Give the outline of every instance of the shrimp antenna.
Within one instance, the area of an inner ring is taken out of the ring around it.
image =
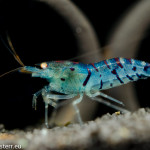
[[[22,67],[17,68],[9,71],[1,75],[0,74],[0,78],[10,73],[20,70],[22,73],[23,71],[23,67],[25,66],[23,62],[22,62],[20,58],[16,52],[14,48],[10,38],[7,32],[6,33],[7,39],[9,46],[9,48],[3,39],[1,35],[0,34],[0,38],[1,40],[4,45],[14,57],[16,60]]]
[[[19,67],[19,68],[14,69],[7,72],[1,75],[0,74],[0,78],[10,73],[23,69],[23,67]]]
[[[23,62],[22,62],[20,58],[16,52],[14,48],[10,38],[7,32],[6,31],[7,40],[10,47],[10,49],[6,44],[4,40],[3,40],[1,36],[0,35],[1,41],[2,41],[4,45],[14,57],[18,63],[22,66],[25,66]]]

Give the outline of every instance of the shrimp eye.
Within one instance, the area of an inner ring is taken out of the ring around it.
[[[47,63],[43,62],[45,63],[41,63],[40,67],[43,69],[46,69],[48,67]]]

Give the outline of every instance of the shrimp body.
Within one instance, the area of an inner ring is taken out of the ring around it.
[[[106,60],[93,64],[88,64],[89,71],[90,69],[91,71],[91,80],[88,81],[86,92],[89,92],[91,89],[94,93],[94,91],[104,90],[125,84],[129,82],[131,82],[135,81],[139,79],[145,79],[150,76],[150,64],[143,61],[136,60],[134,59],[118,58],[115,58]]]
[[[95,100],[115,109],[124,112],[128,112],[128,110],[113,104],[111,102],[123,105],[123,103],[101,92],[103,90],[104,90],[125,84],[129,82],[135,81],[139,79],[144,79],[150,76],[150,64],[143,61],[132,59],[120,58],[116,58],[104,60],[97,63],[84,64],[82,63],[67,61],[56,61],[46,62],[39,64],[40,68],[38,67],[25,66],[17,54],[12,44],[9,36],[7,34],[8,45],[9,43],[10,48],[6,45],[2,38],[1,39],[4,44],[14,57],[17,61],[22,67],[17,68],[8,72],[7,72],[0,76],[1,77],[7,74],[18,70],[24,73],[31,73],[33,77],[37,77],[44,78],[48,80],[49,84],[37,92],[33,96],[33,105],[36,109],[36,103],[37,97],[41,94],[45,103],[45,124],[48,128],[48,104],[56,108],[63,105],[57,102],[62,101],[60,100],[75,98],[72,104],[76,112],[79,123],[82,124],[82,121],[77,104],[81,102],[84,94],[91,98],[93,100]],[[109,100],[109,102],[99,98],[96,96],[101,96]]]
[[[80,63],[73,62],[67,61],[53,61],[51,62],[47,62],[47,68],[43,69],[38,69],[34,67],[26,66],[25,65],[24,70],[33,72],[32,73],[32,77],[39,77],[47,79],[50,83],[49,86],[49,90],[65,94],[76,94],[81,93],[85,91],[85,86],[82,86],[82,84],[87,76],[88,72],[87,71],[87,65]]]
[[[59,61],[45,62],[40,64],[41,70],[35,67],[25,66],[22,70],[32,73],[32,77],[39,77],[47,79],[50,82],[48,86],[45,87],[41,90],[34,94],[33,101],[35,104],[36,99],[39,94],[42,94],[45,104],[45,123],[48,127],[48,119],[47,114],[48,104],[56,108],[59,106],[58,103],[59,100],[70,99],[79,95],[80,97],[73,101],[73,105],[77,114],[78,120],[82,125],[82,121],[77,104],[80,103],[83,97],[84,93],[92,99],[105,104],[115,109],[119,110],[123,112],[127,112],[127,110],[100,99],[95,96],[101,96],[119,104],[123,104],[123,103],[101,92],[101,90],[105,90],[114,87],[122,85],[140,79],[144,79],[150,76],[150,64],[143,61],[136,60],[132,59],[120,58],[114,58],[112,59],[104,60],[97,63],[84,64],[82,63],[66,61]],[[57,92],[57,95],[51,92]]]
[[[132,59],[120,58],[114,58],[112,59],[105,60],[97,63],[86,64],[74,62],[66,61],[58,61],[48,62],[47,64],[47,68],[43,69],[38,69],[34,67],[29,67],[27,66],[23,68],[27,71],[31,71],[33,77],[38,77],[45,78],[50,82],[49,87],[51,91],[54,91],[59,92],[65,94],[76,94],[86,92],[86,93],[90,93],[90,91],[95,92],[102,90],[104,90],[125,84],[129,82],[135,81],[139,79],[143,79],[149,77],[150,75],[150,64],[143,61],[136,60]]]

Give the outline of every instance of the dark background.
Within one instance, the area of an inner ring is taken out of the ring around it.
[[[8,31],[15,49],[26,66],[27,65],[32,66],[37,63],[54,60],[66,60],[74,57],[78,55],[78,47],[73,33],[65,21],[53,10],[44,4],[29,0],[4,0],[0,2],[0,34],[3,40],[6,41],[6,36],[5,32]],[[32,94],[36,92],[48,83],[46,81],[38,78],[31,78],[30,75],[15,72],[0,78],[1,95],[0,100],[0,123],[3,123],[7,129],[20,128],[35,124],[39,122],[43,122],[42,118],[44,117],[44,104],[40,98],[38,101],[37,112],[32,107]],[[92,1],[78,0],[72,0],[82,11],[88,18],[96,32],[101,46],[105,46],[107,40],[109,35],[116,23],[124,14],[137,0],[128,1],[126,0],[120,1],[96,0]],[[0,42],[0,70],[1,74],[6,72],[19,66],[13,57],[1,41]],[[135,85],[141,107],[146,107],[150,106],[149,95],[149,89],[150,79],[138,81]],[[139,49],[137,58],[143,60],[150,62],[149,45],[150,35],[148,30],[147,33],[142,41]],[[100,104],[101,108],[101,112],[97,112],[96,114],[101,115],[107,112],[112,112],[112,110]]]

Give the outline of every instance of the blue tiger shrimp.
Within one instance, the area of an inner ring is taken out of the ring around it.
[[[145,79],[150,76],[150,64],[146,62],[138,60],[133,59],[121,58],[121,57],[104,60],[96,63],[83,64],[83,63],[68,61],[59,61],[43,62],[38,64],[34,67],[30,66],[25,66],[21,61],[19,57],[14,50],[14,48],[10,45],[12,49],[11,52],[14,56],[17,61],[23,66],[9,72],[18,70],[23,73],[30,73],[34,77],[38,77],[46,79],[49,83],[49,84],[37,92],[33,96],[33,105],[36,105],[36,101],[39,95],[42,95],[45,105],[45,124],[48,128],[48,105],[54,106],[52,107],[57,108],[62,104],[57,102],[59,102],[62,100],[68,100],[74,98],[76,99],[72,103],[76,113],[79,124],[83,124],[82,118],[81,118],[79,110],[77,106],[82,100],[84,94],[89,97],[93,100],[100,102],[117,110],[124,112],[128,112],[129,111],[109,102],[114,102],[121,105],[125,105],[122,102],[101,92],[103,90],[109,89],[118,86],[131,82],[136,81],[139,79]],[[97,97],[98,96],[104,97],[110,101],[106,101]],[[57,94],[52,93],[57,91]],[[0,76],[8,74],[6,73]]]

